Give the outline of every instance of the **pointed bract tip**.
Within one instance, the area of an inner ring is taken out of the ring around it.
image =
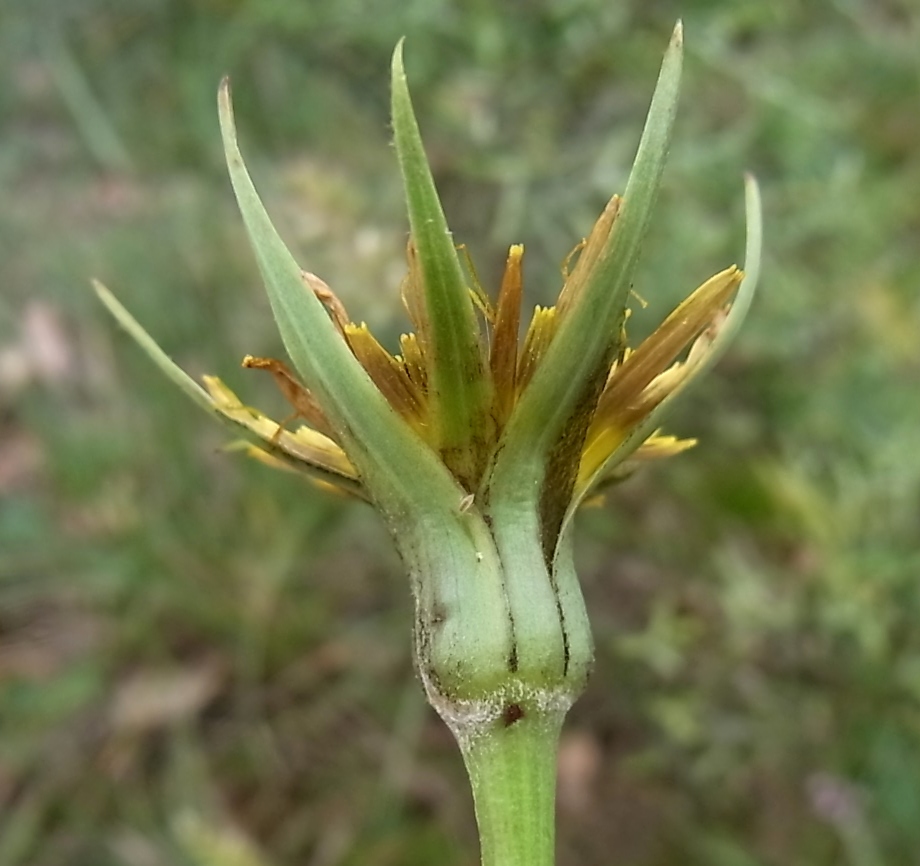
[[[392,57],[392,64],[391,68],[394,79],[398,76],[405,77],[403,57],[403,50],[405,41],[405,37],[401,37],[398,41],[394,49]]]
[[[97,279],[91,278],[91,284],[99,300],[116,319],[120,320],[122,309],[121,305],[108,288]]]
[[[676,48],[681,48],[683,44],[683,26],[682,19],[678,19],[674,28],[671,39],[671,45]]]
[[[759,186],[755,176],[750,172],[745,172],[744,177],[747,232],[745,251],[745,283],[749,285],[749,290],[752,294],[759,278],[761,262],[763,237],[763,227],[762,204]]]
[[[112,292],[102,283],[98,280],[92,277],[91,283],[96,295],[106,308],[118,319],[123,308]]]
[[[220,108],[223,109],[231,105],[231,89],[229,76],[224,76],[220,82],[218,90],[218,103]]]
[[[238,158],[237,148],[236,131],[229,76],[224,76],[221,80],[218,90],[218,117],[225,150],[225,155],[229,162],[232,158]]]

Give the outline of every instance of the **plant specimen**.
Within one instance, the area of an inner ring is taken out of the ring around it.
[[[585,685],[593,659],[591,631],[572,559],[572,517],[585,499],[639,462],[669,457],[694,443],[658,432],[672,400],[716,360],[736,332],[752,300],[760,254],[760,211],[756,184],[747,178],[748,235],[745,272],[730,266],[699,286],[640,346],[629,347],[626,332],[631,281],[658,187],[678,99],[683,33],[678,23],[666,54],[625,194],[613,197],[571,259],[556,306],[536,309],[521,341],[523,246],[511,246],[496,299],[468,284],[424,154],[398,45],[392,63],[392,119],[409,214],[408,270],[401,295],[414,331],[401,337],[399,354],[390,354],[363,325],[354,325],[332,290],[321,279],[301,269],[275,230],[254,188],[238,148],[228,82],[219,87],[219,115],[231,180],[293,370],[279,360],[247,357],[243,364],[269,370],[304,424],[293,429],[244,404],[218,378],[206,377],[202,388],[176,366],[104,287],[96,285],[103,302],[156,362],[194,401],[246,435],[253,453],[370,502],[383,516],[409,574],[415,605],[414,649],[418,672],[429,701],[453,732],[469,769],[485,865],[553,863],[555,749],[564,716]]]

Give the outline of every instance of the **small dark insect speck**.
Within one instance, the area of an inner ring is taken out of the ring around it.
[[[508,705],[505,709],[502,716],[505,727],[509,727],[524,717],[524,711],[519,704],[514,703]]]

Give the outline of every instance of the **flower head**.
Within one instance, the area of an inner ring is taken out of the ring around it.
[[[548,547],[555,543],[564,521],[588,494],[624,474],[624,466],[674,455],[695,443],[659,433],[661,418],[672,399],[715,360],[737,328],[750,303],[759,257],[759,204],[754,180],[747,179],[749,228],[748,275],[733,265],[698,287],[641,345],[630,347],[626,333],[630,281],[659,180],[676,105],[682,37],[679,25],[666,56],[625,196],[614,196],[565,266],[557,305],[535,308],[521,341],[524,248],[512,245],[494,300],[465,276],[434,187],[407,89],[400,44],[393,59],[393,116],[396,146],[405,182],[411,229],[401,300],[414,330],[402,335],[398,352],[387,351],[363,323],[355,325],[332,290],[318,277],[298,267],[273,228],[252,184],[237,145],[228,81],[222,83],[218,100],[230,174],[296,374],[279,360],[246,356],[244,366],[268,370],[292,406],[291,417],[276,422],[244,403],[216,377],[205,377],[203,390],[176,368],[105,288],[96,286],[105,304],[193,399],[247,434],[249,451],[273,464],[302,471],[319,482],[389,507],[420,501],[419,492],[393,476],[411,473],[422,498],[448,490],[475,505],[514,489],[513,499],[538,497]],[[416,483],[428,471],[432,485]]]
[[[410,230],[402,298],[413,332],[402,335],[397,353],[383,347],[364,324],[354,323],[333,291],[318,277],[301,269],[273,227],[240,156],[227,81],[219,90],[219,115],[230,177],[292,368],[279,360],[246,356],[244,366],[269,371],[291,405],[291,416],[277,421],[246,405],[218,379],[206,376],[202,388],[175,365],[108,291],[96,283],[101,300],[169,377],[200,405],[245,435],[247,450],[273,464],[302,471],[319,483],[369,500],[384,514],[409,573],[416,605],[415,656],[429,698],[465,746],[484,731],[542,717],[556,724],[584,685],[593,659],[590,629],[574,568],[568,528],[579,503],[634,464],[676,454],[694,443],[659,433],[662,418],[676,396],[718,358],[746,315],[760,266],[760,208],[756,183],[746,179],[748,230],[745,272],[730,266],[699,286],[642,344],[631,346],[626,335],[630,286],[661,176],[677,102],[683,35],[679,24],[668,47],[626,190],[612,198],[564,268],[558,304],[535,310],[521,340],[524,247],[512,246],[494,299],[465,275],[423,149],[398,45],[392,65],[392,111],[395,142],[406,193]]]

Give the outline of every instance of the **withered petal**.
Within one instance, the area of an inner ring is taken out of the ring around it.
[[[490,354],[490,365],[495,391],[496,411],[498,423],[502,426],[510,414],[516,394],[518,355],[518,339],[520,324],[522,293],[522,259],[524,250],[522,245],[514,245],[509,250],[496,307],[496,314]]]
[[[329,286],[321,278],[310,272],[302,270],[301,276],[305,284],[323,305],[329,314],[331,319],[339,332],[344,335],[344,328],[351,321],[342,302]]]
[[[278,388],[300,417],[319,432],[335,441],[336,437],[324,413],[310,391],[302,385],[285,363],[277,359],[246,355],[242,362],[242,366],[249,369],[261,369],[270,372]]]
[[[605,246],[619,214],[622,201],[620,195],[614,195],[609,201],[595,223],[587,239],[577,246],[566,260],[562,268],[567,272],[569,261],[577,251],[578,256],[574,269],[567,276],[557,302],[560,317],[564,315],[579,294]]]
[[[292,432],[286,429],[258,410],[243,404],[234,392],[217,377],[203,376],[203,381],[214,407],[223,417],[254,434],[261,442],[260,446],[263,450],[305,472],[365,498],[356,469],[339,446],[329,438],[317,431],[303,426]]]
[[[555,334],[558,320],[556,307],[543,307],[537,306],[535,310],[526,334],[520,354],[517,376],[517,393],[520,394],[528,384]]]
[[[743,278],[743,274],[737,267],[732,266],[709,279],[678,306],[657,329],[619,364],[600,397],[592,426],[595,433],[607,425],[620,429],[629,429],[638,419],[637,414],[644,414],[654,406],[643,392],[701,332],[714,322],[722,309]]]
[[[425,406],[422,393],[409,376],[406,367],[388,352],[376,339],[363,322],[361,325],[349,325],[346,329],[346,337],[355,355],[393,408],[419,431],[424,428]]]

